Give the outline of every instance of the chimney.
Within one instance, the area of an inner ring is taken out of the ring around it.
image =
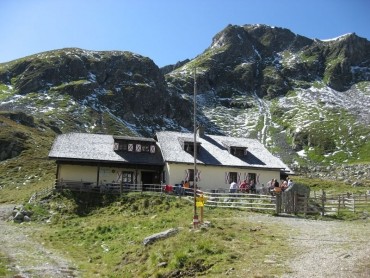
[[[197,130],[197,134],[200,138],[204,137],[205,133],[205,129],[204,126],[200,126],[202,125],[198,126]]]

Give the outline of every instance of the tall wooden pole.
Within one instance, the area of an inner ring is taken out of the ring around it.
[[[196,136],[197,132],[196,115],[196,96],[197,92],[196,73],[196,68],[194,68],[194,95],[193,106],[194,112],[193,110],[194,122],[194,170],[193,181],[194,201],[194,209],[193,224],[194,228],[198,228],[198,219],[196,203],[197,180],[197,167],[196,163],[197,159],[197,147]]]

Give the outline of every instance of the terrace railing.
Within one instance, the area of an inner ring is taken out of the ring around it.
[[[66,190],[82,192],[91,192],[109,194],[121,194],[125,192],[137,191],[138,192],[144,191],[157,192],[164,192],[164,187],[159,184],[142,184],[120,183],[110,183],[98,184],[94,182],[81,181],[67,180],[57,180],[55,183],[55,190]]]

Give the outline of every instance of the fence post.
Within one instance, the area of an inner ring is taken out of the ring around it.
[[[299,193],[295,192],[293,194],[293,200],[292,204],[293,202],[292,206],[294,214],[297,214],[299,212],[298,209],[298,194]]]
[[[343,208],[346,209],[346,207],[345,198],[343,194],[342,196],[342,200]]]
[[[353,213],[355,213],[355,197],[352,193],[353,203]]]
[[[282,203],[281,197],[281,193],[277,192],[276,195],[276,214],[280,214],[281,212],[281,201]]]
[[[306,217],[308,208],[308,205],[309,195],[306,194],[308,193],[305,193],[304,198],[305,198],[304,203],[304,217]]]
[[[337,215],[339,215],[339,213],[341,205],[341,199],[339,195],[338,197],[338,204]]]
[[[322,203],[321,201],[322,205],[322,210],[321,215],[324,216],[325,212],[325,208],[326,194],[324,190],[322,190],[322,194],[321,199]]]

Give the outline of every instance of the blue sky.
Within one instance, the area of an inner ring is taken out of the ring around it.
[[[230,24],[240,25],[249,24],[265,24],[287,28],[296,33],[310,38],[327,39],[353,32],[370,40],[370,0],[312,0],[308,1],[288,0],[132,0],[0,0],[0,63],[9,61],[29,55],[45,51],[67,47],[77,47],[90,50],[113,50],[130,51],[151,58],[159,67],[189,58],[193,58],[204,51],[211,44],[213,36]]]

